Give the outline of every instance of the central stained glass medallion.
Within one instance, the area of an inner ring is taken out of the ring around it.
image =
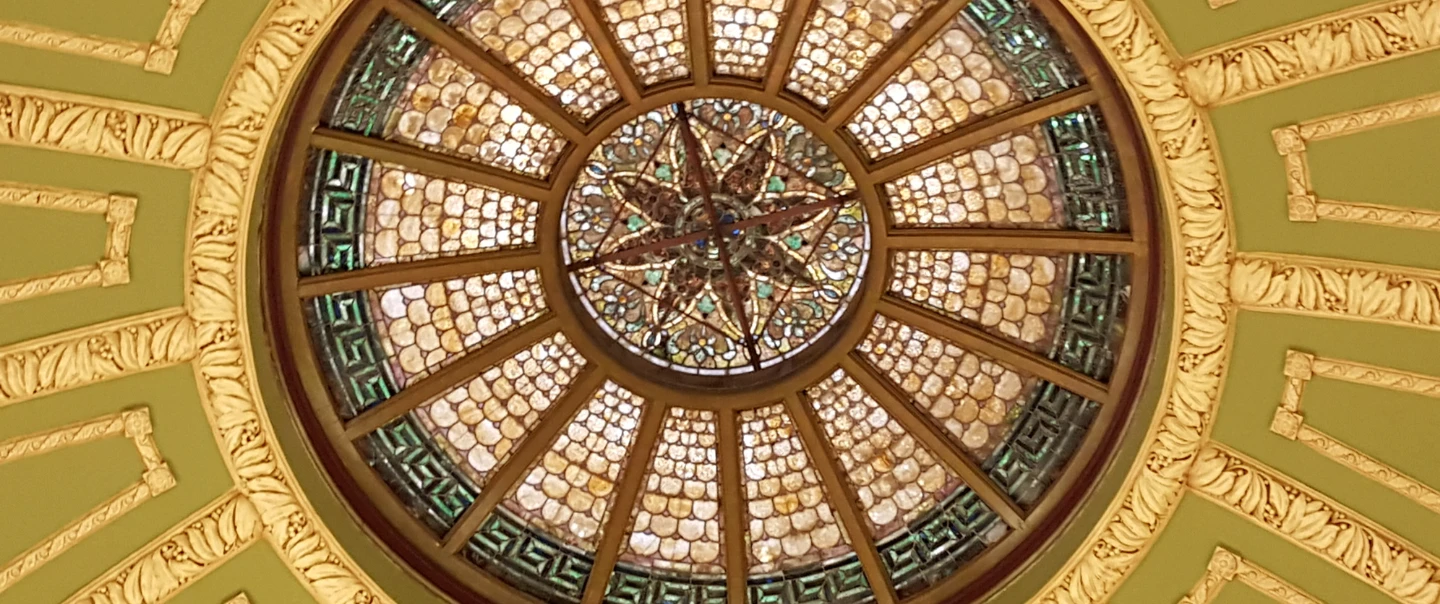
[[[754,103],[725,99],[702,99],[669,105],[643,114],[608,136],[588,157],[568,195],[562,221],[564,261],[580,303],[604,333],[626,349],[649,362],[684,374],[725,376],[759,372],[785,372],[782,362],[800,355],[832,330],[851,304],[868,263],[870,239],[866,213],[850,175],[831,149],[808,129],[783,114]]]

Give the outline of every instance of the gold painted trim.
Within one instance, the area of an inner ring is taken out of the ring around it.
[[[0,21],[0,43],[9,44],[76,55],[140,67],[146,71],[167,74],[172,72],[180,40],[191,19],[203,5],[206,0],[172,0],[154,40],[149,42],[138,42],[71,32],[18,21]]]
[[[261,537],[262,529],[259,513],[249,497],[237,490],[232,490],[138,550],[66,600],[64,604],[158,604],[167,600],[227,561]]]
[[[1379,128],[1402,124],[1421,119],[1440,116],[1440,94],[1433,94],[1338,114],[1276,129],[1271,133],[1278,153],[1284,158],[1288,191],[1287,200],[1289,220],[1299,222],[1314,222],[1320,219],[1362,223],[1393,227],[1440,231],[1440,212],[1367,203],[1339,201],[1319,198],[1314,189],[1307,153],[1308,142],[1337,138]]]
[[[1206,573],[1191,591],[1180,600],[1178,604],[1209,604],[1217,597],[1225,584],[1237,580],[1283,604],[1324,604],[1317,599],[1266,570],[1223,547],[1217,547],[1207,565]]]
[[[1242,309],[1326,318],[1346,319],[1440,331],[1440,271],[1287,254],[1243,253],[1238,256],[1230,276],[1232,295]]]
[[[106,287],[128,283],[130,279],[129,266],[129,252],[131,233],[138,201],[135,197],[79,190],[54,188],[22,183],[0,181],[0,205],[28,207],[91,214],[103,214],[107,224],[107,238],[103,258],[92,265],[78,267],[48,274],[0,283],[0,304],[57,293],[98,286]]]
[[[170,366],[191,360],[197,354],[195,326],[183,308],[172,308],[98,324],[0,348],[0,408],[38,397],[136,373]]]
[[[0,594],[24,577],[67,551],[79,542],[154,497],[174,487],[176,480],[153,438],[153,429],[148,408],[138,408],[107,415],[67,426],[11,439],[0,443],[0,464],[102,439],[122,435],[132,440],[145,467],[139,480],[20,554],[0,568]]]
[[[1403,602],[1431,602],[1440,596],[1440,560],[1377,523],[1360,515],[1307,486],[1219,443],[1211,442],[1203,448],[1185,480],[1191,492],[1238,515],[1325,560],[1394,599]]]
[[[1209,7],[1213,9],[1217,9],[1228,5],[1233,4],[1239,0],[1208,0]]]
[[[1440,29],[1440,4],[1431,0],[1383,0],[1287,25],[1199,52],[1187,59],[1183,75],[1185,84],[1200,105],[1212,107],[1232,103],[1290,86],[1435,49],[1440,43],[1440,38],[1431,33]]]
[[[1328,359],[1289,349],[1286,354],[1285,367],[1286,384],[1270,430],[1291,440],[1297,440],[1336,462],[1435,512],[1440,513],[1440,492],[1325,433],[1306,424],[1301,405],[1303,394],[1310,380],[1317,375],[1355,383],[1440,398],[1440,378],[1334,359]]]
[[[251,601],[246,593],[242,592],[232,597],[231,599],[227,600],[225,604],[251,604]]]
[[[193,169],[203,165],[211,139],[210,125],[200,115],[185,111],[77,94],[0,83],[0,113],[10,118],[0,122],[0,144],[37,148],[131,161],[174,168]]]

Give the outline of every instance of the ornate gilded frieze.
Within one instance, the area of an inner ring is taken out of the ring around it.
[[[1434,49],[1440,44],[1440,4],[1432,0],[1388,0],[1364,5],[1274,29],[1203,51],[1186,59],[1184,82],[1200,105],[1209,106],[1229,104],[1273,90]]]
[[[0,205],[20,206],[88,214],[102,214],[107,222],[107,238],[103,258],[94,264],[43,275],[0,283],[0,304],[56,293],[97,286],[106,287],[128,283],[130,278],[129,269],[129,251],[131,231],[135,217],[137,199],[129,196],[0,181]]]
[[[1306,386],[1316,376],[1440,398],[1440,378],[1335,359],[1322,358],[1290,349],[1285,360],[1286,385],[1271,427],[1272,431],[1287,438],[1301,442],[1329,458],[1383,485],[1433,511],[1440,512],[1440,492],[1392,467],[1305,423],[1301,402]]]
[[[1440,272],[1421,269],[1294,255],[1258,253],[1241,253],[1231,273],[1231,290],[1235,300],[1243,309],[1287,313],[1307,316],[1350,319],[1440,331]]]
[[[0,442],[0,465],[57,450],[106,438],[122,436],[133,441],[145,469],[140,479],[41,541],[0,567],[0,593],[21,579],[67,551],[77,543],[145,502],[175,486],[176,480],[162,456],[155,441],[148,408],[138,408],[107,415],[67,426]]]
[[[0,407],[61,391],[144,371],[161,368],[188,361],[196,355],[196,334],[194,324],[183,308],[174,308],[144,314],[90,326],[0,348]]]
[[[1323,604],[1298,588],[1224,547],[1217,547],[1207,565],[1206,572],[1192,590],[1180,600],[1178,604],[1208,604],[1216,599],[1224,585],[1233,581],[1238,581],[1268,596],[1274,601],[1284,604]]]
[[[154,40],[149,42],[138,42],[72,32],[17,21],[0,21],[0,43],[4,43],[76,55],[141,67],[147,71],[168,74],[172,71],[180,40],[191,19],[203,5],[206,0],[171,0]]]
[[[1402,124],[1416,120],[1440,116],[1440,94],[1433,94],[1308,121],[1274,130],[1272,134],[1278,153],[1284,158],[1288,191],[1287,202],[1290,221],[1314,222],[1320,219],[1362,223],[1393,227],[1440,231],[1440,212],[1360,202],[1340,201],[1320,198],[1313,188],[1307,150],[1309,142],[1337,138],[1373,129]]]
[[[84,95],[5,84],[0,84],[0,144],[31,147],[186,169],[196,168],[203,164],[210,139],[210,127],[203,117],[189,112]]]

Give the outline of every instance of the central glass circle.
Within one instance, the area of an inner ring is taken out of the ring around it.
[[[870,241],[867,217],[851,176],[830,148],[795,120],[759,104],[729,99],[700,99],[655,109],[621,126],[591,153],[568,194],[561,224],[564,263],[581,305],[608,337],[647,362],[686,374],[721,376],[780,371],[825,335],[845,315],[868,263]]]

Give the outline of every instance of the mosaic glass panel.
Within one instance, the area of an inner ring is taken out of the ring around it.
[[[910,394],[913,402],[942,426],[951,438],[978,461],[986,459],[1009,431],[1018,407],[1035,386],[1034,378],[1025,377],[1012,368],[882,315],[878,315],[859,348],[867,359],[903,391]]]
[[[411,514],[420,519],[437,537],[442,536],[457,522],[461,514],[474,502],[479,489],[462,474],[456,471],[455,466],[415,422],[412,418],[404,417],[367,435],[357,442],[357,447],[367,462],[399,497]]]
[[[1078,86],[1085,81],[1082,73],[1049,25],[1028,0],[975,0],[967,4],[964,13],[986,36],[986,40],[992,51],[1007,67],[1018,87],[1029,100],[1036,100]]]
[[[1042,382],[1037,388],[1035,397],[1021,412],[1011,433],[986,463],[982,469],[1024,509],[1031,510],[1063,470],[1082,442],[1099,409],[1098,404],[1047,382]]]
[[[627,390],[608,381],[578,413],[550,449],[530,468],[526,477],[503,503],[511,511],[531,524],[588,553],[595,552],[600,531],[609,515],[615,489],[638,428],[644,401]]]
[[[806,394],[859,501],[860,507],[870,521],[876,540],[882,540],[933,507],[960,484],[960,479],[934,457],[930,450],[918,442],[870,396],[842,370],[837,369],[827,379],[807,389]]]
[[[418,147],[460,157],[518,173],[542,178],[548,175],[565,144],[564,139],[492,84],[441,51],[435,50],[426,55],[415,69],[402,95],[395,126],[387,137]]]
[[[716,73],[756,80],[764,77],[768,58],[773,47],[782,16],[788,7],[787,0],[712,0],[710,4],[710,37],[712,45],[712,62]]]
[[[621,560],[635,564],[688,573],[724,574],[717,450],[717,421],[714,411],[669,408],[654,456],[634,513],[634,524]]]
[[[1048,354],[1054,346],[1068,264],[1066,257],[1007,253],[970,252],[955,250],[901,250],[893,252],[889,292],[931,308],[953,318],[975,325],[1043,354]]]
[[[873,592],[855,555],[851,554],[838,560],[822,565],[812,565],[802,569],[759,577],[751,577],[748,581],[748,600],[750,604],[864,604],[874,601]]]
[[[483,371],[481,375],[441,397],[420,406],[416,414],[421,423],[477,485],[484,486],[493,471],[512,453],[514,448],[547,411],[565,394],[586,362],[573,348],[563,334],[556,334]]]
[[[444,256],[500,249],[532,246],[535,242],[535,225],[539,210],[537,202],[481,186],[425,175],[394,164],[381,163],[376,171],[371,190],[375,197],[367,204],[368,224],[364,237],[366,266],[428,259]]]
[[[528,80],[557,99],[563,107],[583,119],[588,119],[620,98],[614,80],[604,67],[590,40],[564,0],[495,0],[477,5],[472,13],[460,19],[460,30],[502,61],[512,66]]]
[[[652,85],[689,76],[690,70],[688,51],[685,0],[599,0],[599,3],[617,41],[629,53],[634,69],[644,85]]]
[[[611,576],[604,600],[605,604],[727,604],[726,579],[723,575],[705,575],[660,573],[650,569],[633,568],[622,563],[617,565]]]
[[[363,42],[352,55],[342,77],[327,102],[321,121],[327,126],[368,136],[379,136],[383,134],[393,110],[401,98],[407,81],[430,47],[430,43],[394,17],[385,16],[372,25]]]
[[[942,504],[889,539],[876,546],[899,597],[906,598],[919,593],[953,575],[960,567],[1006,536],[1010,529],[969,487],[961,487]]]
[[[1047,119],[1043,124],[1060,178],[1065,208],[1065,225],[1069,228],[1090,231],[1125,231],[1128,227],[1125,191],[1119,158],[1109,137],[1099,110],[1092,106],[1072,113]]]
[[[804,449],[792,420],[781,404],[740,411],[741,454],[748,521],[749,570],[752,575],[799,568],[851,552],[849,540],[834,515],[810,456]]]
[[[940,0],[865,0],[861,2],[850,0],[819,0],[810,21],[800,39],[788,78],[787,88],[822,108],[827,106],[853,83],[882,51],[914,25],[920,15],[937,4]]]
[[[337,412],[342,419],[351,419],[364,410],[390,398],[399,390],[396,381],[372,326],[371,309],[366,297],[360,293],[343,293],[320,296],[309,300],[307,316],[311,336],[327,354],[320,356],[337,405]]]
[[[402,383],[409,383],[434,371],[509,329],[525,324],[539,316],[547,308],[536,269],[485,274],[440,282],[404,285],[379,290],[373,294],[378,318],[376,329]]]
[[[853,195],[854,183],[832,151],[807,130],[786,116],[752,103],[719,99],[705,99],[652,111],[622,126],[593,151],[567,198],[563,221],[565,261],[572,267],[572,282],[587,310],[614,339],[649,362],[693,374],[738,374],[769,367],[793,356],[827,331],[850,304],[868,260],[869,234],[862,201]],[[710,211],[698,183],[704,178],[718,219],[723,225],[724,244],[714,244]],[[703,158],[686,158],[686,137],[692,134]],[[697,233],[706,236],[679,243],[666,242]]]
[[[1062,305],[1059,339],[1050,354],[1052,358],[1071,368],[1102,381],[1108,380],[1112,372],[1116,353],[1123,340],[1125,320],[1130,289],[1129,258],[1125,256],[1083,254],[1073,257],[1069,271],[1071,275]]]
[[[1056,164],[1044,128],[1033,126],[1001,137],[992,142],[957,154],[884,184],[885,196],[894,224],[907,227],[950,226],[1011,226],[1029,228],[1060,228],[1066,213]]]
[[[945,133],[980,117],[1019,105],[1024,99],[1017,93],[1014,79],[962,14],[957,17],[953,25],[943,30],[905,67],[888,81],[846,126],[872,159],[896,153],[917,143]]]
[[[497,508],[482,524],[477,534],[468,541],[463,551],[466,560],[542,601],[565,604],[578,604],[593,566],[593,558],[544,534],[531,529],[503,508]]]
[[[306,191],[303,197],[308,202],[301,218],[303,243],[299,252],[299,271],[303,276],[352,270],[362,267],[362,241],[361,229],[365,207],[365,197],[371,169],[371,161],[362,157],[323,150],[311,150],[308,160]]]

